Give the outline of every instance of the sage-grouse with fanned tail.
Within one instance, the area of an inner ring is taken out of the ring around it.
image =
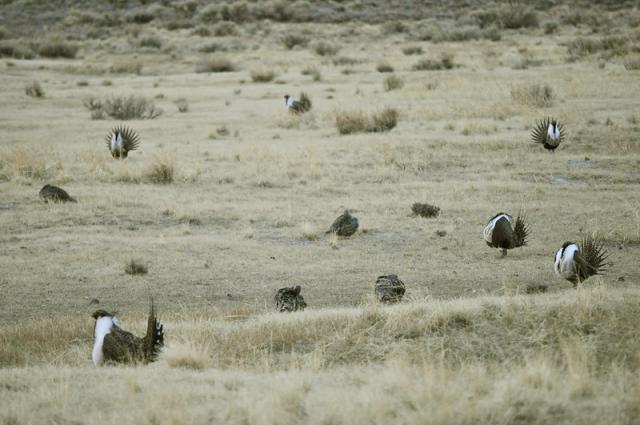
[[[394,274],[379,276],[376,281],[375,288],[375,293],[379,302],[390,304],[400,302],[405,293],[405,284]]]
[[[566,136],[564,127],[554,119],[550,118],[547,118],[537,123],[532,132],[532,141],[539,144],[542,144],[544,148],[552,152],[559,146],[562,141],[564,141]]]
[[[501,249],[502,257],[507,256],[507,250],[512,249],[526,245],[529,232],[528,225],[524,216],[520,214],[514,222],[512,216],[506,213],[501,212],[489,220],[488,224],[484,227],[483,236],[488,246]]]
[[[287,108],[291,113],[298,114],[302,114],[309,111],[312,105],[310,98],[304,92],[300,94],[300,100],[295,100],[293,96],[287,95],[284,96],[285,100],[285,104]]]
[[[606,249],[601,242],[588,235],[578,244],[571,242],[565,242],[555,255],[555,263],[554,267],[556,274],[573,283],[574,287],[591,276],[603,273],[609,265],[605,262],[609,255]]]
[[[274,299],[277,311],[282,312],[292,312],[305,309],[307,305],[301,294],[301,286],[298,285],[290,287],[280,288],[275,295]]]
[[[40,198],[46,202],[78,202],[73,198],[63,189],[52,185],[47,184],[40,190],[39,194]]]
[[[139,145],[139,136],[135,131],[125,125],[121,125],[112,129],[105,138],[106,143],[108,148],[111,153],[113,158],[120,159],[124,159],[128,157],[128,152],[137,149]]]
[[[351,215],[348,210],[343,213],[343,214],[336,218],[330,227],[328,231],[324,232],[327,234],[330,233],[334,233],[339,236],[348,237],[354,234],[357,230],[359,225],[357,217]]]
[[[138,337],[129,332],[122,329],[114,314],[103,310],[98,310],[92,315],[96,321],[94,332],[95,339],[92,358],[95,365],[101,365],[106,362],[123,363],[146,363],[155,361],[164,343],[164,335],[163,326],[158,320],[155,313],[152,301],[147,323],[147,331],[145,337]]]

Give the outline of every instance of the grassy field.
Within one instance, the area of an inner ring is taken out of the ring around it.
[[[462,2],[375,7],[371,2],[261,2],[206,5],[202,2],[66,2],[65,6],[18,0],[3,2],[0,29],[0,316],[0,424],[55,423],[322,423],[595,423],[631,424],[640,421],[640,337],[635,325],[639,312],[640,184],[640,11],[630,2],[562,3],[555,6],[493,3],[474,8]],[[150,366],[94,368],[91,359],[94,309],[117,310],[124,327],[142,335],[150,295],[154,297],[166,330],[166,351]],[[588,234],[599,236],[611,254],[608,274],[591,278],[577,291],[553,273],[553,254],[565,242]],[[486,220],[502,210],[514,214],[525,209],[532,230],[529,244],[502,257],[481,239]],[[139,133],[142,145],[124,161],[113,160],[103,141],[110,129],[124,121]],[[550,115],[564,123],[569,138],[552,154],[529,140],[534,124]],[[398,111],[397,124],[389,131],[340,134],[337,123],[352,122],[388,108]],[[404,302],[397,306],[377,306],[372,295],[377,275],[396,273],[408,287]],[[309,309],[293,314],[274,313],[273,297],[278,287],[300,285]],[[108,101],[136,96],[156,118],[125,120],[109,117]],[[360,220],[360,230],[347,240],[323,233],[346,207]],[[65,188],[79,203],[48,205],[37,197],[46,182]],[[285,109],[283,95],[307,93],[314,104],[309,113],[295,117]],[[426,202],[442,208],[437,218],[419,218],[410,213],[413,202]],[[147,267],[147,274],[129,275],[124,269],[133,260]],[[549,288],[546,294],[526,295],[526,288],[543,284]]]

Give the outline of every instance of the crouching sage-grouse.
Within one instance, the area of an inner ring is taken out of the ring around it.
[[[378,300],[380,302],[388,304],[400,302],[405,293],[405,284],[394,274],[378,276],[375,285],[375,293]]]
[[[39,194],[40,198],[46,202],[78,202],[73,198],[63,189],[52,185],[47,184],[40,190]]]
[[[565,138],[565,131],[563,126],[557,122],[557,120],[551,118],[547,118],[537,123],[532,132],[532,141],[539,144],[542,144],[544,148],[552,152],[556,149]]]
[[[348,210],[343,213],[343,214],[336,218],[328,230],[325,232],[326,234],[333,233],[337,234],[339,236],[348,237],[354,234],[357,230],[359,225],[357,217],[351,215]]]
[[[287,95],[284,96],[286,106],[289,112],[296,114],[302,114],[310,110],[312,105],[311,106],[311,101],[309,97],[304,93],[300,93],[300,100],[295,100],[293,96]]]
[[[605,261],[608,257],[608,254],[601,242],[596,240],[592,236],[587,236],[578,244],[571,242],[565,242],[555,255],[555,262],[554,267],[556,274],[573,283],[574,287],[591,276],[603,273],[608,265]]]
[[[139,144],[139,137],[135,131],[123,125],[112,128],[105,138],[106,144],[114,159],[124,159],[128,157],[128,152],[137,149]]]
[[[123,363],[147,363],[156,360],[158,354],[164,343],[164,336],[163,325],[157,320],[152,301],[147,323],[147,331],[145,337],[138,337],[129,332],[122,329],[114,314],[103,310],[97,310],[92,315],[96,321],[94,333],[95,338],[92,358],[95,365],[101,365],[108,362]]]
[[[484,239],[488,246],[501,249],[503,258],[507,255],[507,250],[519,247],[526,245],[529,232],[529,228],[523,215],[519,215],[514,223],[512,216],[506,213],[501,212],[490,219],[483,232]]]
[[[277,311],[282,312],[291,312],[304,309],[307,305],[301,294],[301,288],[300,284],[295,286],[280,288],[275,295],[274,299]]]

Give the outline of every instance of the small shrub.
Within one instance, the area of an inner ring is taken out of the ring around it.
[[[220,22],[213,27],[213,32],[215,36],[219,37],[232,36],[237,34],[237,29],[235,24],[231,22]]]
[[[454,58],[452,54],[447,53],[443,53],[439,60],[435,60],[426,58],[421,60],[414,65],[411,69],[418,71],[429,70],[427,71],[436,70],[445,70],[451,69],[455,67]]]
[[[203,7],[198,16],[201,21],[207,23],[212,23],[216,22],[220,20],[219,11],[219,6],[216,4],[210,4],[204,7]]]
[[[197,370],[202,370],[206,368],[210,362],[210,360],[207,347],[200,347],[190,343],[182,343],[177,345],[172,344],[172,346],[164,349],[161,355],[162,359],[166,360],[169,367],[174,368]]]
[[[315,53],[321,56],[332,56],[336,55],[340,48],[336,46],[323,41],[321,41],[312,46]]]
[[[412,205],[411,209],[414,215],[417,215],[426,218],[431,218],[439,216],[440,209],[439,207],[425,203],[417,203],[417,202]]]
[[[404,55],[418,55],[423,53],[423,51],[422,47],[418,46],[409,46],[404,48],[403,47],[402,51]]]
[[[103,80],[101,83],[102,86],[106,86],[108,87],[113,85],[113,82],[110,80]]]
[[[186,99],[181,98],[181,99],[176,100],[176,102],[175,103],[180,113],[184,113],[188,111],[189,107],[188,103]]]
[[[44,97],[44,91],[38,81],[33,81],[33,82],[25,86],[25,91],[26,95],[39,98]]]
[[[353,65],[357,64],[363,61],[362,60],[343,56],[340,57],[334,58],[332,61],[335,66],[343,66],[348,65],[346,66]]]
[[[257,70],[252,70],[250,73],[252,81],[257,82],[268,82],[272,81],[275,77],[275,73],[273,71],[269,70],[265,70],[263,69],[259,70],[255,69]]]
[[[85,80],[81,80],[76,83],[76,85],[79,87],[85,87],[89,86],[89,82]]]
[[[173,160],[169,157],[156,157],[153,162],[147,171],[145,175],[146,179],[152,183],[161,184],[168,184],[173,182],[174,178],[174,165]]]
[[[389,91],[393,90],[400,89],[404,86],[404,80],[401,78],[394,75],[390,75],[384,79],[384,83],[383,84],[385,91]]]
[[[162,46],[162,40],[158,37],[153,36],[149,36],[149,37],[142,38],[139,42],[140,47],[143,47],[155,49],[160,49]]]
[[[136,259],[132,259],[126,263],[125,268],[125,273],[131,275],[140,275],[147,274],[148,270],[146,265],[141,261]]]
[[[204,53],[208,53],[225,52],[228,50],[227,47],[221,44],[217,43],[213,42],[215,43],[208,44],[200,48],[199,51]]]
[[[392,21],[384,23],[381,29],[383,33],[387,35],[392,34],[406,33],[409,29],[407,25],[400,21]]]
[[[626,70],[640,70],[640,57],[633,57],[631,58],[626,58],[624,61],[624,66]]]
[[[341,112],[336,115],[336,124],[339,134],[343,135],[361,132],[382,132],[389,131],[397,125],[398,114],[397,110],[390,108],[385,108],[383,111],[369,115],[361,111]]]
[[[320,81],[321,79],[321,74],[319,70],[315,67],[313,66],[309,66],[305,68],[301,71],[302,76],[303,75],[311,75],[314,82],[315,81]]]
[[[207,59],[202,60],[196,67],[196,72],[199,73],[224,72],[230,72],[235,71],[235,67],[230,60],[221,56],[214,56]]]
[[[119,74],[124,73],[132,73],[140,75],[142,70],[142,64],[140,61],[132,60],[122,60],[115,63],[110,66],[110,72]]]
[[[194,30],[193,30],[191,34],[194,35],[196,35],[202,37],[207,37],[211,36],[211,32],[209,28],[205,27],[199,27]]]
[[[162,110],[156,108],[153,102],[143,97],[129,96],[130,97],[120,96],[115,96],[104,101],[91,97],[83,101],[84,106],[91,112],[92,119],[103,119],[106,115],[112,118],[120,120],[141,119],[154,119],[161,115]]]
[[[150,13],[146,12],[137,12],[132,18],[132,22],[139,24],[146,24],[154,20],[154,15]]]
[[[74,59],[79,49],[78,47],[72,44],[61,42],[49,42],[39,47],[38,52],[40,56],[50,58],[63,58]]]
[[[18,59],[32,59],[35,57],[35,53],[30,49],[20,44],[8,42],[0,43],[0,57],[8,57]]]
[[[549,107],[553,105],[554,97],[552,88],[548,85],[544,84],[534,83],[535,84],[530,84],[519,87],[515,87],[511,89],[511,97],[516,102],[526,106],[537,107]]]
[[[544,32],[547,36],[548,35],[556,33],[559,27],[558,23],[556,22],[546,22],[544,26]]]
[[[293,33],[290,33],[283,36],[282,40],[281,40],[286,49],[290,50],[297,46],[306,47],[309,42],[309,38],[305,37],[305,36]]]
[[[387,63],[379,63],[376,68],[378,72],[383,73],[387,73],[394,72],[394,67]]]

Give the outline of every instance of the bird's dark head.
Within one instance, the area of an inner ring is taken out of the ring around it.
[[[105,317],[114,317],[115,315],[115,313],[110,313],[102,309],[98,309],[100,310],[96,310],[92,315],[93,318],[97,320],[100,318]]]

